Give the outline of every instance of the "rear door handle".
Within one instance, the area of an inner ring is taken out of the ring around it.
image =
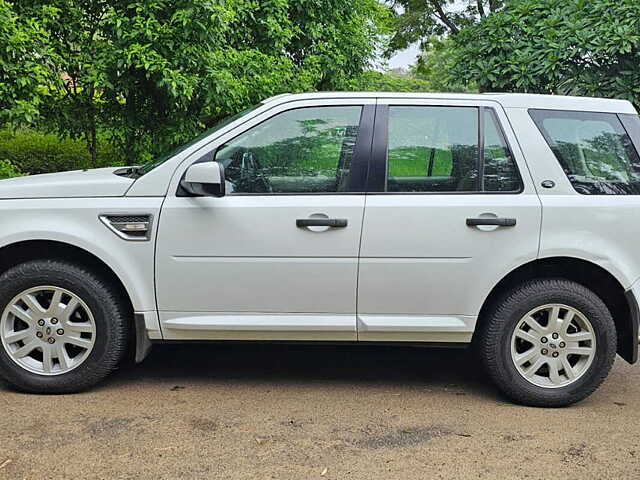
[[[485,217],[481,218],[466,218],[466,226],[493,226],[512,227],[516,225],[516,218],[500,218]]]
[[[310,218],[306,219],[296,219],[296,227],[306,227],[323,226],[335,228],[345,228],[348,223],[347,219],[327,218]]]

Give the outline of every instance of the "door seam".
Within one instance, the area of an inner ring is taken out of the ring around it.
[[[365,184],[365,188],[363,206],[362,217],[360,229],[360,235],[358,249],[356,273],[355,304],[355,321],[356,341],[359,341],[359,292],[360,274],[361,252],[362,244],[364,233],[364,227],[366,212],[366,205],[368,196],[369,180],[372,164],[373,145],[374,145],[376,132],[375,128],[378,109],[378,99],[376,98],[374,105],[374,112],[372,130],[371,140],[367,162],[367,176]]]
[[[365,193],[364,197],[363,208],[363,212],[360,229],[360,237],[359,241],[357,262],[356,275],[356,288],[355,292],[356,296],[355,300],[356,300],[355,318],[356,324],[356,341],[359,341],[359,289],[360,273],[361,253],[362,241],[364,233],[364,225],[366,212],[367,194]]]
[[[164,332],[162,327],[162,323],[160,319],[160,312],[158,298],[157,264],[158,260],[158,243],[160,228],[160,224],[164,205],[167,200],[167,196],[165,195],[161,203],[157,216],[155,234],[153,240],[153,288],[155,308],[155,313],[158,320],[158,325],[160,332],[161,338],[164,339]]]

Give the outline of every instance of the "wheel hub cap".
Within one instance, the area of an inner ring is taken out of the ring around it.
[[[0,339],[5,350],[11,359],[21,367],[33,373],[44,375],[59,375],[75,369],[84,362],[91,352],[95,343],[96,331],[94,317],[85,302],[69,290],[51,286],[41,286],[26,290],[15,296],[5,308],[0,319]]]
[[[527,313],[516,325],[511,338],[511,358],[519,374],[532,384],[547,388],[556,388],[565,386],[574,382],[584,374],[592,363],[596,352],[596,340],[594,330],[588,319],[578,309],[562,304],[550,304],[538,307]]]

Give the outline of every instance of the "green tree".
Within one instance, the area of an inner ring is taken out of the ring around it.
[[[104,59],[104,47],[109,43],[100,27],[107,14],[108,7],[105,1],[97,0],[63,0],[41,1],[22,0],[14,4],[15,11],[21,19],[43,24],[42,43],[46,45],[49,55],[44,65],[47,70],[45,78],[41,79],[42,88],[49,94],[42,97],[39,107],[39,113],[45,127],[62,135],[74,138],[84,138],[94,164],[97,156],[97,132],[100,120],[101,93],[106,83],[106,78],[100,68]],[[41,14],[46,11],[49,16],[45,24]]]
[[[347,86],[347,90],[373,91],[396,92],[425,92],[433,90],[432,84],[428,81],[418,77],[410,72],[401,74],[392,72],[365,71],[360,75],[354,78],[353,82]]]
[[[95,159],[99,131],[104,130],[129,153],[132,162],[154,155],[193,136],[222,117],[236,112],[268,96],[288,91],[342,88],[369,66],[380,47],[379,27],[385,16],[385,9],[375,0],[354,0],[348,3],[337,0],[273,0],[266,2],[247,0],[22,0],[13,7],[20,17],[36,22],[41,20],[44,5],[56,15],[47,24],[49,44],[55,53],[46,84],[51,94],[40,108],[46,126],[62,134],[86,140],[89,151]]]
[[[532,0],[514,0],[503,10],[488,17],[477,25],[466,28],[453,38],[454,46],[451,50],[454,61],[448,77],[467,82],[475,82],[481,90],[587,95],[628,99],[640,107],[640,3],[636,0],[548,0],[544,2]]]
[[[0,122],[23,123],[33,122],[37,116],[41,101],[46,92],[41,86],[46,76],[47,34],[41,22],[47,20],[52,12],[45,5],[40,9],[38,17],[41,21],[31,18],[20,18],[13,9],[13,5],[4,0],[0,0]]]
[[[390,5],[395,13],[392,17],[390,24],[392,34],[388,45],[387,54],[404,49],[413,44],[419,42],[423,50],[427,50],[431,45],[432,40],[456,35],[467,26],[472,25],[502,7],[504,0],[390,0]]]
[[[442,38],[434,37],[429,42],[429,46],[424,50],[418,58],[416,63],[412,68],[413,73],[417,78],[427,82],[431,87],[431,91],[466,92],[477,92],[477,87],[475,82],[462,80],[454,75],[448,75],[455,67],[455,57],[452,51],[455,45],[451,37]]]

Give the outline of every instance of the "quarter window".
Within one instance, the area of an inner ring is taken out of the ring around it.
[[[515,163],[500,129],[495,114],[491,109],[470,107],[411,106],[391,106],[389,110],[387,192],[500,192],[517,191],[522,187]],[[483,148],[480,147],[480,112],[482,112],[484,125],[482,142]]]
[[[483,157],[484,161],[483,170],[483,190],[491,192],[501,192],[518,191],[521,187],[521,181],[517,167],[500,128],[496,114],[492,109],[484,109],[484,126]]]
[[[610,113],[577,112],[550,110],[530,110],[530,114],[546,140],[575,190],[581,194],[602,195],[640,195],[640,159],[625,128],[616,114]]]
[[[233,193],[267,194],[272,193],[319,193],[348,191],[350,167],[357,138],[362,106],[339,106],[335,107],[313,107],[290,110],[275,116],[235,138],[219,148],[214,158],[224,166],[228,192]]]

